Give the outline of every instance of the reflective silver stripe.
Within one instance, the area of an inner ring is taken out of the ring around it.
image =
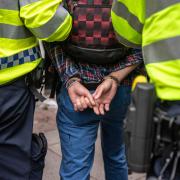
[[[126,20],[127,20],[131,27],[133,27],[137,32],[141,33],[142,31],[143,25],[138,19],[135,15],[133,15],[123,3],[119,2],[116,0],[113,5],[112,7],[112,11],[118,16],[124,18]]]
[[[133,43],[132,43],[121,36],[116,32],[115,31],[116,37],[120,43],[126,46],[134,48],[141,48],[141,45],[140,45]]]
[[[54,16],[44,25],[38,28],[32,28],[30,29],[31,31],[36,37],[41,38],[46,38],[53,34],[57,29],[64,21],[68,14],[67,10],[66,10],[61,6],[60,5],[56,12]]]
[[[23,26],[16,26],[5,24],[1,24],[0,22],[0,38],[16,39],[23,39],[33,36],[31,32]]]
[[[41,0],[20,0],[20,6],[23,6],[33,3],[40,1]]]
[[[148,17],[153,14],[166,8],[169,6],[173,5],[177,3],[180,3],[180,0],[157,0],[159,1],[155,0],[147,0],[147,7],[146,5],[147,9],[147,13],[146,16]]]
[[[179,51],[180,45],[180,36],[176,37],[175,37],[159,41],[149,45],[143,47],[143,51],[145,63],[147,64],[151,63],[162,62],[171,60],[175,60],[180,59],[180,49]]]
[[[18,65],[25,64],[25,63],[34,61],[40,58],[41,57],[40,52],[40,51],[39,47],[35,47],[28,49],[13,55],[8,57],[0,58],[0,70],[13,67]]]
[[[19,8],[18,0],[0,0],[0,9],[16,10],[20,9]]]

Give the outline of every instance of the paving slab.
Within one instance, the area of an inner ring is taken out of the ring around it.
[[[54,152],[60,156],[62,156],[60,145],[59,143],[57,144],[51,145],[49,148],[50,150]]]
[[[61,179],[59,177],[59,166],[61,159],[61,157],[57,154],[50,150],[48,150],[46,157],[44,172],[43,176],[43,180],[57,180]]]
[[[60,142],[59,137],[58,130],[55,128],[56,129],[46,132],[45,133],[48,143],[49,147],[52,145],[57,144],[58,143],[59,145],[59,140]]]
[[[144,173],[132,173],[132,175],[129,175],[128,179],[131,180],[145,180],[146,178],[146,174]]]

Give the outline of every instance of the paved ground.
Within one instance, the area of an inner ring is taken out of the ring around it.
[[[43,180],[59,180],[59,175],[58,175],[60,160],[61,162],[61,153],[58,134],[56,127],[55,116],[57,108],[55,103],[54,105],[54,101],[48,101],[48,103],[38,104],[35,115],[34,131],[37,132],[44,132],[48,140],[48,152],[46,158],[46,164],[44,172]],[[91,174],[91,180],[105,180],[104,176],[103,165],[99,136],[96,143],[96,151],[95,156],[94,163]],[[143,174],[139,174],[133,173],[133,174],[129,176],[129,180],[145,180],[145,175]]]

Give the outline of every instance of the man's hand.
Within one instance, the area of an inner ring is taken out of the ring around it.
[[[73,104],[75,112],[76,111],[82,111],[89,107],[92,108],[95,104],[95,102],[91,94],[88,89],[87,89],[79,82],[77,81],[73,83],[68,89],[68,93],[71,100]]]
[[[103,115],[105,114],[105,111],[109,111],[109,107],[111,102],[115,95],[117,90],[117,83],[112,79],[107,79],[105,80],[98,86],[96,90],[93,94],[93,98],[94,98],[96,102],[96,106],[93,107],[93,109],[95,113],[95,114],[100,115],[100,114]]]

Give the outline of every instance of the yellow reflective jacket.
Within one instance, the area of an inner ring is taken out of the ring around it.
[[[142,45],[144,59],[146,66],[147,71],[152,81],[155,85],[157,94],[161,99],[166,100],[180,100],[180,4],[179,0],[135,0],[115,0],[112,9],[111,13],[112,17],[112,21],[117,37],[121,43],[127,46],[132,47],[141,47]]]
[[[70,32],[72,25],[72,21],[71,17],[67,11],[63,8],[61,4],[62,0],[4,0],[0,0],[0,85],[5,84],[21,76],[26,74],[36,68],[41,59],[37,38],[38,39],[51,42],[52,41],[61,41],[65,40],[68,36]]]

